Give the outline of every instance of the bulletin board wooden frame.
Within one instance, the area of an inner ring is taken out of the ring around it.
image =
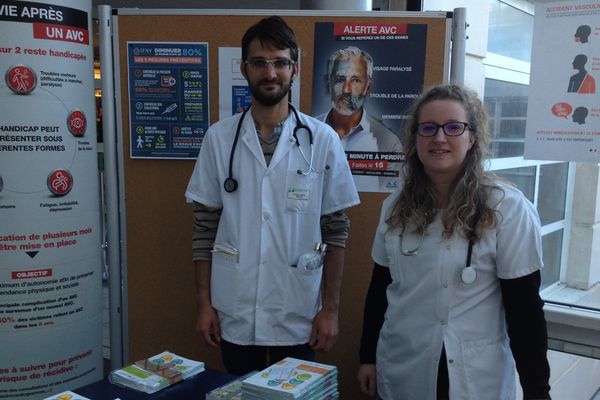
[[[119,159],[122,257],[125,341],[129,360],[135,360],[166,350],[205,362],[208,367],[223,369],[219,352],[205,347],[196,333],[196,294],[191,249],[192,214],[190,205],[185,202],[184,193],[194,165],[191,160],[129,159],[129,106],[127,62],[127,42],[209,42],[210,123],[218,121],[218,47],[240,47],[241,38],[248,27],[265,16],[280,14],[295,31],[301,52],[300,110],[311,114],[314,29],[315,22],[361,22],[427,24],[427,32],[424,80],[425,86],[447,81],[449,74],[449,55],[452,12],[364,12],[245,10],[154,10],[117,9],[113,12],[113,47],[115,63],[115,84],[117,112],[117,154]],[[347,243],[345,269],[341,299],[339,341],[330,353],[318,355],[317,361],[338,365],[341,399],[361,399],[355,377],[359,363],[358,356],[364,301],[372,270],[370,249],[385,193],[360,193],[361,204],[347,211],[351,220],[350,238]]]

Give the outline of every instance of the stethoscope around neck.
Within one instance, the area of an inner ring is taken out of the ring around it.
[[[476,236],[474,232],[480,217],[481,207],[479,203],[477,203],[475,214],[471,222],[472,230],[468,236],[469,241],[465,266],[462,268],[460,273],[462,282],[467,285],[473,283],[477,277],[477,271],[471,264],[472,252]],[[403,256],[414,256],[418,255],[425,236],[425,228],[421,234],[419,242],[413,249],[404,249],[403,242],[404,235],[401,232],[399,243],[400,251]]]
[[[297,174],[308,175],[312,172],[317,172],[313,167],[313,134],[310,128],[301,122],[299,115],[295,108],[289,103],[289,109],[294,113],[296,124],[292,134],[294,140],[300,152],[302,157],[308,166],[307,171],[297,170]],[[224,181],[223,185],[226,192],[231,193],[237,190],[238,186],[238,181],[233,178],[232,167],[233,169],[233,160],[243,121],[247,112],[249,111],[250,107],[247,107],[243,112],[238,122],[235,135],[230,154],[228,177]],[[310,150],[310,156],[307,158],[300,144],[297,133],[301,129],[305,129],[309,140]]]

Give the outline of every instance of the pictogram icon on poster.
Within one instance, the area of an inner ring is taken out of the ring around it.
[[[32,92],[37,85],[37,77],[34,71],[29,67],[21,64],[10,67],[6,72],[5,77],[7,86],[16,94],[28,94]]]
[[[53,171],[48,175],[47,182],[48,189],[56,196],[63,196],[70,192],[73,186],[73,178],[69,171],[65,169],[60,168]]]
[[[85,115],[82,111],[78,110],[73,110],[68,116],[67,121],[68,129],[74,136],[79,137],[83,136],[86,130],[87,124]]]

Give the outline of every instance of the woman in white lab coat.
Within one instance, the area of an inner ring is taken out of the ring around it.
[[[407,121],[404,142],[406,175],[402,187],[385,200],[372,251],[375,267],[366,301],[358,380],[363,392],[388,400],[477,399],[515,399],[515,361],[525,399],[549,399],[546,326],[539,291],[542,258],[540,224],[537,211],[521,192],[485,171],[482,162],[488,152],[489,138],[487,114],[475,92],[456,85],[441,85],[432,88],[422,95],[414,105],[411,119]]]

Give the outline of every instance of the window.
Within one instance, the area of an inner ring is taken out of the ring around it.
[[[525,1],[491,1],[490,6],[488,38],[488,51],[508,57],[528,62],[530,62],[530,58],[533,35],[533,20],[532,16],[533,12],[531,4]]]
[[[544,254],[542,274],[541,296],[546,302],[545,310],[548,328],[550,350],[549,356],[554,378],[552,393],[554,398],[599,398],[600,386],[597,378],[600,371],[600,284],[600,252],[594,250],[599,234],[598,223],[600,171],[598,165],[576,163],[527,160],[523,159],[526,122],[531,48],[533,36],[534,3],[526,0],[490,0],[487,55],[484,61],[485,73],[484,102],[490,114],[493,158],[489,168],[499,175],[514,183],[537,207],[542,227],[542,245]]]
[[[515,157],[522,156],[524,152],[525,130],[527,111],[527,103],[528,87],[525,85],[492,79],[486,79],[485,84],[485,94],[484,101],[487,109],[490,115],[490,129],[492,137],[492,151],[495,158]]]
[[[563,239],[566,226],[565,214],[566,194],[568,179],[569,163],[551,163],[545,164],[540,162],[535,165],[495,170],[496,174],[512,183],[523,192],[532,203],[536,204],[542,227],[542,242],[544,258],[544,267],[542,271],[542,289],[560,281],[560,273],[563,254],[567,251],[566,244]],[[518,160],[513,163],[518,164]]]
[[[490,129],[492,136],[491,149],[494,157],[489,168],[500,176],[515,184],[537,208],[542,226],[545,267],[542,271],[543,284],[544,288],[560,282],[561,276],[568,252],[567,194],[568,180],[570,168],[569,163],[528,160],[523,159],[527,116],[529,64],[533,30],[533,7],[528,1],[498,1],[490,0],[489,16],[488,55],[484,62],[486,74],[484,90],[484,103],[490,115]]]
[[[531,45],[533,30],[533,5],[527,1],[508,0],[504,1],[490,0],[490,19],[487,55],[484,61],[485,71],[484,101],[490,115],[493,158],[489,168],[516,185],[537,207],[542,227],[543,262],[541,294],[544,299],[549,338],[549,347],[559,352],[551,352],[549,356],[553,371],[560,371],[561,379],[552,390],[555,398],[571,398],[575,392],[578,398],[591,398],[600,391],[597,379],[581,379],[591,371],[597,374],[600,369],[600,360],[600,289],[593,276],[600,277],[600,266],[594,270],[593,264],[598,264],[598,253],[593,251],[594,229],[599,200],[596,195],[600,176],[597,165],[527,160],[523,159],[526,124]],[[563,383],[577,378],[577,385]],[[579,204],[577,210],[573,209],[573,204]]]

